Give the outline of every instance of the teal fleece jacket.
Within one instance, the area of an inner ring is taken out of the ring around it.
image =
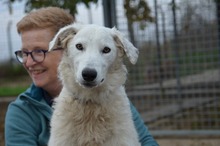
[[[5,140],[6,146],[46,146],[49,139],[50,131],[50,121],[53,110],[44,97],[45,93],[41,88],[39,88],[32,84],[30,88],[29,88],[23,93],[18,96],[16,100],[11,103],[10,104],[7,111],[5,121]],[[149,132],[147,128],[144,124],[139,114],[133,105],[131,103],[131,109],[136,129],[138,133],[140,142],[141,142],[142,146],[158,146],[158,145]]]

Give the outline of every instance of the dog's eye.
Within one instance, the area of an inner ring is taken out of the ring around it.
[[[76,44],[76,48],[79,50],[83,50],[83,45],[81,44]]]
[[[104,53],[108,53],[112,50],[110,48],[106,47],[101,51]]]

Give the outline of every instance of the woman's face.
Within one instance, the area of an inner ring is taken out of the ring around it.
[[[58,95],[61,89],[60,82],[57,76],[57,70],[60,60],[62,56],[62,51],[58,50],[54,51],[53,51],[45,53],[45,57],[44,61],[40,63],[36,62],[32,59],[30,54],[28,55],[27,62],[23,64],[33,81],[35,85],[42,88],[52,95],[52,94],[56,94]],[[33,29],[25,31],[21,33],[22,45],[22,50],[30,52],[34,50],[48,50],[49,44],[55,34],[54,33],[54,32],[47,28],[48,29]]]

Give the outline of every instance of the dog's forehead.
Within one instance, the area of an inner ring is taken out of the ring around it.
[[[93,25],[90,25],[86,26],[77,33],[77,36],[81,36],[90,39],[88,38],[93,39],[112,39],[113,37],[112,30],[108,28],[101,26]]]

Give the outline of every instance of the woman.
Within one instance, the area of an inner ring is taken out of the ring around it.
[[[50,7],[46,8],[43,8],[32,12],[25,16],[17,25],[17,30],[21,37],[22,45],[21,50],[15,52],[18,61],[22,63],[32,79],[33,83],[25,92],[20,94],[14,102],[9,105],[5,121],[5,141],[7,146],[14,146],[18,145],[25,146],[42,146],[47,145],[50,133],[50,120],[52,113],[51,105],[54,98],[58,96],[61,90],[62,86],[57,76],[57,68],[62,56],[62,51],[59,50],[48,52],[49,43],[59,29],[69,24],[74,22],[74,18],[68,13],[62,9],[54,7]],[[132,104],[131,108],[135,125],[139,135],[139,139],[143,146],[157,146],[156,142],[148,131],[139,115]]]

